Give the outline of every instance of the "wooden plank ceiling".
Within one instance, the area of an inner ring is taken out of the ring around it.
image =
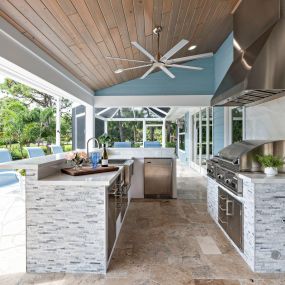
[[[108,56],[136,59],[145,59],[144,55],[131,45],[130,41],[136,41],[153,54],[157,51],[156,36],[152,34],[153,27],[160,24],[163,28],[161,35],[161,54],[165,53],[183,38],[198,46],[194,51],[188,51],[188,45],[174,57],[202,53],[211,51],[215,52],[231,30],[231,11],[239,0],[0,0],[0,15],[8,21],[22,33],[50,55],[84,83],[94,90],[104,88],[118,83],[136,78],[147,70],[144,69],[115,74],[113,70],[135,66],[131,63],[104,59]]]

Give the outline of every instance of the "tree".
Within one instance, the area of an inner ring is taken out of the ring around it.
[[[1,109],[0,116],[4,138],[4,139],[8,140],[10,145],[11,145],[13,141],[17,142],[19,145],[21,154],[23,157],[23,145],[25,142],[24,128],[28,118],[28,110],[26,106],[19,101],[8,99],[1,105]]]
[[[27,107],[32,105],[35,104],[41,107],[46,108],[51,107],[55,107],[56,103],[56,101],[54,97],[45,93],[44,93],[20,83],[8,78],[4,79],[4,83],[0,84],[0,91],[6,95],[10,95],[22,101]],[[71,108],[71,103],[70,101],[66,99],[62,99],[61,104],[61,112],[66,113],[64,112],[69,112],[70,106]]]

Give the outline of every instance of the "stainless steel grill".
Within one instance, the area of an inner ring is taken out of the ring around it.
[[[262,140],[247,140],[229,145],[220,151],[217,156],[207,162],[207,170],[208,176],[214,178],[219,183],[237,195],[242,195],[242,182],[238,176],[238,172],[259,172],[264,171],[262,167],[257,161],[257,155],[263,155],[270,154],[281,157],[285,157],[285,140],[276,141]],[[284,166],[279,172],[285,172]]]

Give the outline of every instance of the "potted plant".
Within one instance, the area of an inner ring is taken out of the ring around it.
[[[268,176],[276,176],[278,173],[278,168],[284,165],[284,159],[270,154],[268,155],[259,155],[257,156],[257,160],[264,168],[264,173]]]

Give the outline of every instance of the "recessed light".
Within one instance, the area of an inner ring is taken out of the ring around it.
[[[193,50],[198,47],[197,46],[197,45],[193,45],[189,47],[188,50]]]
[[[118,73],[122,73],[123,71],[123,69],[120,69],[113,71],[118,74]]]

